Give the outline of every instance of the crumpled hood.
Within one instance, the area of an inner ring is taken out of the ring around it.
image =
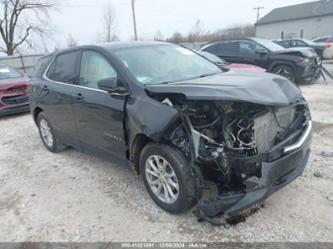
[[[318,56],[314,49],[309,47],[297,47],[295,48],[287,48],[283,50],[279,51],[275,51],[272,53],[277,54],[287,54],[294,55],[298,54],[300,56],[307,58],[311,58],[318,57]]]
[[[0,80],[0,90],[6,89],[11,87],[23,85],[30,84],[29,82],[29,78],[23,77],[16,77],[18,78],[14,78],[4,79]]]
[[[240,101],[273,106],[284,106],[293,103],[301,96],[301,92],[295,85],[285,78],[274,74],[264,73],[245,73],[244,71],[230,70],[231,71],[202,78],[166,84],[156,85],[146,85],[146,89],[152,93],[174,93],[186,95],[187,99],[196,100],[219,100]]]

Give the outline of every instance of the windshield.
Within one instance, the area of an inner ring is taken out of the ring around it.
[[[285,48],[280,45],[279,45],[274,42],[270,40],[265,39],[253,38],[252,39],[252,40],[258,43],[264,47],[271,51],[278,51],[285,50]]]
[[[209,60],[215,63],[225,64],[229,64],[224,60],[215,55],[208,52],[202,51],[200,51],[199,54],[200,54]]]
[[[174,45],[154,45],[152,46],[146,46],[126,48],[115,51],[116,56],[120,59],[139,82],[145,85],[154,84],[168,83],[202,77],[215,74],[221,73],[222,71],[218,66],[188,49]]]
[[[7,66],[0,66],[0,80],[11,78],[21,77],[21,74],[16,71],[12,68]]]
[[[306,39],[301,39],[308,45],[317,45],[317,44],[310,40]]]

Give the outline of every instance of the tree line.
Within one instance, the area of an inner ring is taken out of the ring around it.
[[[0,0],[0,7],[3,11],[0,14],[0,52],[10,55],[20,52],[20,49],[24,44],[31,48],[36,39],[41,39],[43,42],[45,38],[52,36],[52,29],[49,25],[48,21],[50,17],[50,12],[56,10],[61,7],[59,0]],[[160,40],[176,43],[183,43],[206,42],[214,40],[222,40],[237,39],[245,37],[250,37],[255,35],[255,30],[254,25],[249,24],[235,25],[231,25],[230,27],[212,32],[205,29],[201,21],[197,20],[189,33],[184,35],[179,32],[175,32],[171,37],[164,38],[162,31],[157,31],[154,37],[144,39],[146,40]],[[114,7],[111,4],[103,8],[103,12],[100,19],[102,31],[97,34],[97,42],[110,42],[119,40],[115,23],[116,15]],[[67,47],[76,47],[78,43],[70,32],[67,38]]]
[[[192,30],[187,34],[183,36],[180,32],[176,32],[170,37],[165,39],[166,41],[175,43],[179,44],[180,43],[185,43],[206,42],[218,40],[226,40],[239,39],[249,37],[255,37],[255,28],[253,24],[234,24],[224,29],[218,30],[212,32],[205,29],[204,28],[200,20],[197,20]],[[158,40],[158,37],[155,36],[155,40]]]

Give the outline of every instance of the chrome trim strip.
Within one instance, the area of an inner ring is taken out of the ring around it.
[[[48,81],[48,82],[64,85],[71,86],[79,88],[91,90],[99,92],[107,93],[109,92],[99,89],[91,88],[87,87],[74,84],[66,83],[55,81],[51,79],[49,79],[46,75],[50,67],[55,59],[56,58],[53,58],[45,70],[42,76],[43,79]]]
[[[289,153],[298,149],[302,147],[304,143],[310,135],[312,130],[312,123],[311,119],[308,123],[308,125],[304,133],[300,139],[295,144],[288,146],[284,147],[283,153]]]

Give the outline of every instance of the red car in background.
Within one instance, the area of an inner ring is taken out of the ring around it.
[[[28,92],[30,87],[29,78],[27,78],[11,67],[7,65],[0,65],[0,116],[17,113],[25,112],[29,112],[30,110],[28,98]]]
[[[215,55],[208,52],[203,51],[199,51],[198,53],[207,59],[214,63],[220,67],[223,67],[229,69],[238,69],[249,72],[266,72],[266,69],[254,65],[246,64],[234,63],[230,63],[222,59]]]

